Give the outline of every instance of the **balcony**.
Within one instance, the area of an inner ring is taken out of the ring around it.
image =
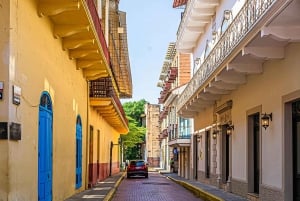
[[[128,53],[127,34],[126,13],[121,11],[116,7],[112,8],[112,6],[109,10],[109,49],[110,55],[111,65],[117,85],[118,85],[119,97],[124,98],[132,98],[132,81],[130,65],[129,57]]]
[[[160,113],[159,116],[159,120],[161,123],[163,119],[166,118],[167,114],[168,116],[168,111],[169,111],[168,107],[163,107],[163,109]]]
[[[171,85],[175,80],[177,76],[178,72],[178,71],[177,67],[172,67],[171,65],[174,58],[176,54],[175,43],[173,42],[171,43],[169,43],[168,49],[166,54],[164,63],[163,64],[159,79],[160,80],[157,85],[157,86],[162,88],[162,91],[160,92],[160,96],[158,99],[159,104],[162,104],[165,100],[170,92],[171,86]]]
[[[167,137],[168,137],[167,129],[163,129],[159,135],[158,135],[157,139],[161,141],[162,140],[166,138]]]
[[[178,124],[170,124],[168,127],[167,131],[169,139],[168,145],[171,146],[178,147],[190,146],[191,140],[190,142],[191,135],[186,133],[183,133],[179,134],[178,128]]]
[[[173,8],[182,7],[180,6],[186,5],[186,4],[188,0],[174,0],[173,3]]]
[[[189,147],[191,143],[191,135],[190,134],[186,135],[178,135],[170,138],[169,136],[169,140],[168,145],[172,147]]]
[[[104,77],[114,77],[110,65],[110,57],[100,20],[95,6],[93,0],[38,0],[38,13],[40,17],[47,16],[53,25],[52,29],[54,38],[60,38],[62,43],[62,49],[68,52],[70,58],[76,62],[76,69],[81,70],[84,76],[87,80],[93,80]],[[117,88],[115,83],[113,79],[113,87]]]
[[[113,127],[119,132],[123,134],[127,134],[129,130],[128,125],[128,121],[120,101],[119,99],[115,94],[114,90],[112,86],[112,83],[110,78],[102,78],[94,81],[90,81],[90,106],[95,110]]]
[[[216,100],[220,99],[222,95],[229,94],[239,86],[246,83],[248,75],[262,74],[263,70],[263,64],[266,60],[279,59],[284,59],[285,46],[289,43],[300,41],[300,15],[297,13],[300,8],[300,2],[295,0],[291,1],[267,0],[260,1],[254,0],[248,0],[231,22],[227,29],[221,36],[211,51],[200,66],[178,99],[178,111],[180,115],[184,117],[193,118],[200,111],[214,104]],[[186,16],[185,20],[189,19]]]
[[[170,69],[168,71],[167,77],[166,81],[169,83],[173,83],[176,79],[178,75],[178,68],[176,67],[170,67]]]
[[[180,24],[177,33],[177,38],[176,47],[178,52],[185,53],[192,53],[193,49],[196,45],[199,39],[205,31],[206,27],[211,21],[212,18],[215,14],[217,10],[217,6],[219,6],[219,0],[190,0],[185,4],[187,4]]]

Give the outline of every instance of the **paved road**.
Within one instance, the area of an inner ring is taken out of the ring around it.
[[[143,177],[133,177],[129,179],[125,178],[121,183],[112,200],[113,201],[171,201],[198,201],[203,200],[195,196],[191,192],[187,190],[183,187],[168,179],[164,176],[156,172],[149,172],[149,176],[148,180]]]

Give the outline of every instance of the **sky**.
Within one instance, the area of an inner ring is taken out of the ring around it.
[[[180,21],[182,9],[172,8],[173,0],[152,0],[148,1],[140,0],[121,0],[119,6],[119,10],[126,12],[128,48],[132,79],[133,91],[133,95],[132,99],[122,99],[121,102],[136,101],[143,99],[152,104],[158,104],[158,99],[160,95],[161,88],[156,86],[159,80],[159,77],[166,53],[170,42],[176,42],[176,35]]]

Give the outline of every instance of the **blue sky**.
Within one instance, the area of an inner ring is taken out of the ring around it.
[[[137,0],[121,0],[119,6],[119,10],[126,12],[127,20],[127,31],[129,54],[131,69],[133,88],[133,99],[123,99],[122,102],[133,101],[144,99],[152,104],[157,104],[161,88],[157,87],[161,70],[169,43],[176,41],[176,34],[180,20],[180,13],[184,10],[172,8],[173,0],[153,0],[149,1]]]

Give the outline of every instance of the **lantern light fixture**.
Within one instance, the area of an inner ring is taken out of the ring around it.
[[[227,135],[231,135],[234,129],[234,124],[233,126],[232,122],[229,122],[228,126],[227,124],[227,127],[226,131]]]
[[[201,142],[202,140],[202,135],[197,135],[197,142]]]
[[[270,124],[270,121],[272,121],[272,113],[269,114],[265,113],[264,113],[261,118],[261,123],[262,127],[264,127],[266,131],[266,128],[268,128]]]
[[[213,130],[212,136],[214,140],[215,139],[216,139],[219,131],[217,129]]]
[[[224,18],[224,20],[228,20],[232,18],[232,14],[231,10],[224,10],[223,20]]]

